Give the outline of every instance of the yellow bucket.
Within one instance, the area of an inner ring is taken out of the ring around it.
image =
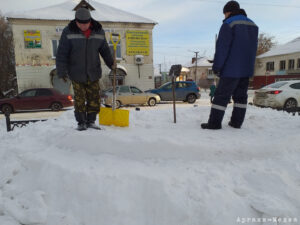
[[[99,117],[99,124],[102,125],[113,125],[121,127],[128,127],[129,125],[129,110],[119,109],[115,109],[113,112],[112,108],[103,107],[100,108]]]

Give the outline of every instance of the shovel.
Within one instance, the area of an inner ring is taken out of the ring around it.
[[[113,91],[112,106],[111,108],[107,107],[102,107],[100,108],[99,117],[99,121],[100,125],[113,125],[121,127],[128,127],[129,125],[129,110],[120,109],[116,109],[116,58],[116,54],[117,44],[119,43],[120,39],[120,34],[117,34],[111,33],[110,38],[113,45],[114,52],[113,55],[114,60],[113,81]]]

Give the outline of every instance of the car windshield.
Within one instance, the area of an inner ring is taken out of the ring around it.
[[[263,88],[276,88],[274,89],[279,88],[283,86],[289,82],[285,82],[283,81],[281,82],[277,82],[266,86]]]

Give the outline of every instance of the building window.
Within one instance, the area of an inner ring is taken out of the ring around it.
[[[286,61],[284,60],[282,61],[280,61],[280,70],[285,70],[286,68]]]
[[[288,67],[289,65],[288,69],[290,70],[293,70],[294,68],[295,61],[296,60],[292,59],[290,61],[289,59],[289,64]]]
[[[300,69],[300,58],[298,58],[297,61],[297,68]]]
[[[266,65],[266,71],[274,71],[274,62],[267,62]]]
[[[208,75],[214,75],[214,73],[212,69],[208,69]]]
[[[57,51],[59,42],[59,40],[52,40],[52,57],[55,58],[56,58]]]
[[[121,41],[117,44],[116,55],[117,60],[118,59],[122,59],[121,52]],[[109,44],[110,50],[113,56],[113,45],[111,41],[109,41]]]

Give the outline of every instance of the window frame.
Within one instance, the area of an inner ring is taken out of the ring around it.
[[[59,40],[57,39],[51,39],[51,43],[52,53],[52,59],[56,59],[57,52],[59,44]],[[54,44],[53,44],[55,40],[56,44],[56,51],[54,48]]]
[[[279,63],[279,70],[281,71],[286,70],[286,60],[281,60]]]
[[[293,59],[289,59],[288,62],[288,69],[290,70],[294,70],[295,68],[295,60]]]
[[[274,71],[275,67],[274,69],[274,61],[269,61],[271,62],[267,62],[266,65],[266,71]]]

